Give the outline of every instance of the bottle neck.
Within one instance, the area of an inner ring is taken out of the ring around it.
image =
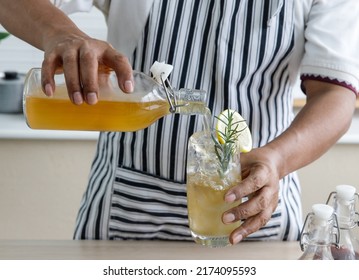
[[[328,219],[320,219],[313,214],[314,213],[309,213],[304,223],[303,228],[301,234],[300,243],[302,251],[304,251],[310,246],[318,246],[325,247],[338,246],[340,235],[339,230],[337,224],[337,220],[335,215],[333,215]]]
[[[302,234],[300,241],[303,253],[299,259],[304,260],[332,260],[333,258],[331,250],[332,247],[336,245],[333,244],[334,235],[333,237],[333,223],[328,222],[324,224],[325,223],[318,224],[312,220],[309,224],[306,231]]]
[[[349,229],[354,228],[357,224],[357,215],[355,211],[355,200],[353,199],[348,201],[348,200],[337,199],[334,204],[334,209],[338,219],[338,223],[340,228],[343,229]]]
[[[194,114],[198,114],[205,115],[208,108],[207,108],[205,103],[206,99],[206,92],[201,90],[187,89],[181,89],[179,90],[173,90],[173,95],[171,98],[170,107],[172,101],[172,113],[185,114],[189,115]]]
[[[204,114],[206,110],[206,92],[202,90],[190,89],[180,89],[178,90],[173,88],[168,80],[162,80],[159,82],[155,79],[141,72],[133,71],[135,87],[134,93],[140,96],[146,97],[149,100],[153,100],[157,99],[166,100],[169,105],[169,113],[190,114]]]
[[[308,233],[308,238],[307,240],[308,244],[313,245],[319,245],[323,246],[332,244],[333,238],[332,239],[333,228],[332,224],[327,223],[329,224],[319,226],[317,225],[312,225],[311,229]]]

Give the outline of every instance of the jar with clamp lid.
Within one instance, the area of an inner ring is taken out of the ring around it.
[[[359,243],[358,236],[355,235],[356,231],[358,228],[359,215],[357,211],[357,207],[359,200],[359,196],[356,191],[355,187],[348,185],[336,185],[336,191],[332,192],[329,196],[327,202],[328,205],[332,205],[336,214],[338,219],[338,223],[340,234],[340,240],[339,247],[333,247],[332,252],[333,258],[337,260],[359,260]]]
[[[333,258],[331,250],[332,246],[338,246],[340,235],[337,225],[337,220],[333,207],[325,204],[314,204],[312,207],[312,212],[307,215],[301,234],[300,241],[301,251],[302,249],[303,253],[298,260],[333,260]]]

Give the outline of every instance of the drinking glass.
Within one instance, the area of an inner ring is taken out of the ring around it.
[[[188,144],[187,167],[187,192],[189,225],[193,239],[197,243],[211,247],[222,247],[231,245],[229,238],[230,233],[240,225],[240,222],[225,224],[221,221],[223,213],[239,204],[239,202],[231,203],[225,203],[224,197],[228,189],[238,184],[241,180],[240,156],[239,152],[232,155],[228,163],[228,167],[224,170],[218,159],[215,151],[214,142],[212,138],[213,132],[203,131],[194,133],[190,138]]]

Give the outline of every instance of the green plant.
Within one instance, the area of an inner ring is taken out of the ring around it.
[[[214,143],[215,152],[219,161],[219,166],[218,173],[222,179],[227,171],[227,170],[232,157],[237,150],[238,146],[238,138],[241,133],[247,128],[245,121],[236,111],[232,110],[225,110],[220,116],[216,116],[217,122],[216,132],[216,136],[212,135],[212,139]],[[245,126],[244,128],[241,128],[240,123],[243,122]]]
[[[4,39],[10,35],[9,33],[5,32],[0,32],[0,41]]]

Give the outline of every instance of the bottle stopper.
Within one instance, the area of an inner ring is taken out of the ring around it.
[[[331,206],[324,204],[315,204],[312,206],[312,210],[315,216],[315,220],[319,223],[322,224],[322,223],[324,224],[330,219],[334,212],[334,208]]]
[[[162,62],[155,61],[152,66],[151,65],[150,71],[153,76],[153,77],[158,83],[162,83],[162,82],[167,80],[168,76],[169,76],[173,69],[173,66],[169,64]]]
[[[356,188],[350,185],[340,185],[336,186],[337,197],[340,199],[344,200],[349,201],[353,199],[356,191]]]

